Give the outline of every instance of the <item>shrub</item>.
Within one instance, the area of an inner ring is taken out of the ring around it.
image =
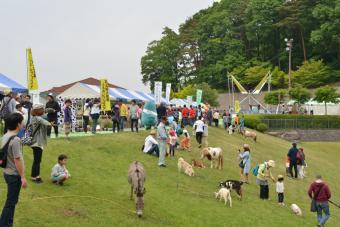
[[[262,133],[268,130],[268,128],[267,124],[263,123],[259,123],[258,125],[257,123],[256,130],[261,132],[262,132]]]

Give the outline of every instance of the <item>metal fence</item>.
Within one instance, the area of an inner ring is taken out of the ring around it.
[[[336,120],[316,119],[262,119],[263,123],[267,124],[268,128],[271,129],[340,129],[340,120]]]

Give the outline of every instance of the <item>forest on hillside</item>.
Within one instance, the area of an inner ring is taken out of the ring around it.
[[[222,91],[227,89],[227,73],[233,74],[248,90],[254,88],[270,69],[272,73],[272,87],[277,88],[288,88],[288,55],[285,38],[292,39],[292,80],[293,86],[300,85],[306,88],[314,88],[340,81],[340,0],[221,0],[210,7],[198,12],[181,24],[177,32],[167,27],[162,31],[162,37],[149,43],[147,50],[141,61],[142,81],[153,89],[154,81],[161,81],[165,83],[172,83],[172,90],[177,92],[188,85],[206,83],[211,87]]]

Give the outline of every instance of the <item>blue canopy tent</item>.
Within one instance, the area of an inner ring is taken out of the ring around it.
[[[3,91],[8,89],[16,93],[26,93],[29,91],[25,87],[19,84],[15,81],[0,73],[0,92],[4,92]]]

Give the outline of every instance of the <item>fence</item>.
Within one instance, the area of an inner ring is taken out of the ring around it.
[[[340,129],[340,120],[317,119],[316,119],[262,119],[261,121],[267,125],[269,129]]]

